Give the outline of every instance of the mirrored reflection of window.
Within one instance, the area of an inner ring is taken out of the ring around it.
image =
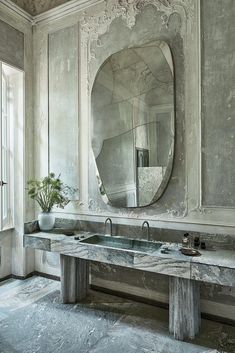
[[[102,199],[115,207],[137,207],[149,205],[159,199],[165,190],[170,177],[173,163],[174,145],[174,80],[172,56],[168,45],[161,41],[155,41],[141,46],[125,49],[110,56],[99,69],[93,86],[91,98],[92,116],[92,147],[95,158],[99,183],[102,187]]]
[[[23,80],[24,76],[23,72],[9,65],[0,62],[1,97],[0,122],[0,230],[8,228],[13,226],[14,182],[14,149],[17,148],[17,130],[23,127],[13,123],[21,120],[23,125]]]

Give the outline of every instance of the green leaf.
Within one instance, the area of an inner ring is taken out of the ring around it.
[[[76,188],[70,187],[62,182],[59,175],[58,177],[55,177],[55,174],[51,172],[48,176],[46,176],[40,180],[29,180],[27,183],[29,187],[28,187],[27,191],[30,198],[35,200],[39,205],[43,212],[50,212],[53,206],[57,206],[58,207],[63,208],[70,202],[69,195],[73,196],[72,195],[79,190]]]

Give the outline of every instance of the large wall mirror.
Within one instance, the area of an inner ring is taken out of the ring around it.
[[[137,207],[146,206],[155,202],[160,198],[166,187],[170,177],[173,163],[175,130],[174,91],[174,73],[171,52],[168,45],[162,41],[155,41],[141,46],[124,49],[110,56],[101,66],[96,76],[92,90],[91,100],[92,112],[92,146],[97,168],[97,179],[102,196],[105,201],[113,206],[120,207]]]

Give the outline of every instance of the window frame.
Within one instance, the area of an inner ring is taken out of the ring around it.
[[[0,156],[1,164],[0,168],[1,172],[1,181],[8,184],[1,186],[1,228],[6,227],[10,221],[10,214],[9,216],[10,208],[10,186],[9,182],[10,178],[10,160],[9,153],[10,155],[9,146],[9,132],[10,134],[9,127],[10,129],[9,122],[9,103],[8,105],[9,97],[9,81],[6,74],[2,68],[2,62],[1,65],[1,89],[2,87],[1,96],[1,151]],[[6,129],[5,134],[3,133]]]
[[[15,150],[17,147],[14,143],[15,133],[14,129],[15,119],[15,109],[20,109],[17,104],[19,104],[18,97],[18,91],[15,96],[15,88],[21,90],[21,86],[12,85],[12,77],[16,74],[23,74],[23,93],[24,91],[24,80],[25,78],[24,71],[0,60],[0,232],[14,227],[14,184]],[[5,100],[6,105],[3,107],[4,100],[3,97],[3,79],[6,83]],[[24,100],[22,103],[24,112]],[[17,83],[18,78],[17,76],[16,81]]]

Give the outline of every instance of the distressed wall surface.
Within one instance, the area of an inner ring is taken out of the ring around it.
[[[211,84],[211,77],[221,77],[221,64],[209,67],[213,56],[218,56],[217,60],[226,60],[223,53],[230,53],[231,43],[227,39],[223,43],[223,52],[211,47],[211,38],[216,41],[217,26],[226,38],[234,24],[229,16],[229,26],[224,28],[231,1],[203,0],[202,5],[202,44],[203,120],[202,124],[203,150],[203,202],[209,205],[218,206],[216,212],[204,210],[200,204],[200,167],[187,163],[200,157],[200,143],[194,144],[195,125],[189,106],[196,98],[197,92],[191,92],[190,102],[184,100],[188,91],[185,87],[185,74],[194,70],[197,63],[196,54],[193,63],[187,61],[183,47],[184,43],[182,36],[184,34],[183,19],[179,13],[172,13],[168,19],[164,12],[151,5],[146,7],[137,15],[135,25],[128,28],[125,17],[132,23],[133,5],[125,1],[114,1],[119,8],[119,16],[105,29],[104,18],[112,15],[111,6],[113,2],[111,0],[89,8],[85,14],[79,12],[53,22],[36,26],[34,34],[35,60],[35,118],[37,129],[35,137],[35,163],[37,176],[46,174],[45,161],[48,157],[47,125],[48,119],[47,85],[48,81],[48,35],[76,23],[80,24],[79,35],[78,60],[80,65],[79,74],[79,113],[80,145],[81,151],[79,165],[73,171],[74,175],[79,175],[82,205],[72,210],[68,208],[56,215],[75,219],[104,221],[107,216],[112,217],[114,223],[140,226],[144,219],[149,219],[152,227],[167,228],[162,235],[170,231],[172,242],[176,239],[175,234],[180,230],[197,230],[214,233],[235,234],[234,213],[220,206],[231,207],[232,202],[228,200],[232,190],[232,183],[224,180],[233,177],[229,166],[231,162],[230,153],[228,160],[223,159],[227,176],[216,164],[216,157],[213,152],[218,141],[220,141],[221,154],[226,155],[227,143],[222,143],[227,137],[228,132],[218,117],[219,112],[225,114],[220,109],[224,102],[220,86],[217,82],[217,87]],[[99,193],[95,173],[94,157],[91,149],[90,138],[91,127],[89,94],[92,86],[92,82],[99,67],[106,58],[114,52],[122,48],[158,38],[167,42],[172,49],[176,80],[176,145],[173,171],[170,183],[161,200],[151,207],[134,210],[112,208],[104,204]],[[146,275],[138,271],[130,271],[103,265],[94,264],[92,272],[92,280],[95,285],[134,294],[164,302],[168,300],[167,277]],[[210,285],[202,287],[202,311],[230,318],[234,317],[234,304],[235,296],[234,289]],[[59,259],[45,253],[36,253],[36,268],[40,271],[58,274]],[[198,1],[175,1],[184,6],[189,6],[188,19],[192,18],[195,5]],[[189,208],[188,203],[189,196],[188,187],[189,181],[196,191]],[[135,1],[141,6],[145,3],[165,4],[168,12],[169,1]],[[227,198],[216,195],[216,186],[223,185]],[[231,85],[232,73],[223,79],[223,86]],[[86,35],[90,30],[94,36],[88,40]],[[231,130],[235,127],[233,118],[229,122]],[[93,29],[96,25],[101,28],[99,33]],[[54,126],[59,125],[61,121],[54,121]],[[219,11],[221,16],[211,16]],[[226,15],[221,7],[225,4]],[[68,137],[67,143],[73,143]],[[213,96],[218,98],[212,100]]]
[[[203,0],[201,9],[202,27],[202,136],[203,198],[203,205],[210,206],[235,207],[235,199],[234,195],[235,187],[235,172],[234,168],[235,164],[235,26],[234,22],[235,14],[234,0]]]
[[[78,26],[74,26],[49,34],[48,44],[49,70],[49,157],[50,171],[53,171],[56,175],[61,175],[62,180],[68,185],[75,187],[79,184],[78,176],[74,171],[77,167],[79,163],[79,142],[78,99],[77,101],[78,93]]]
[[[14,3],[32,15],[37,15],[51,9],[67,2],[71,0],[49,0],[51,1],[45,0],[13,0]]]
[[[24,68],[24,34],[21,32],[17,30],[5,22],[1,20],[0,21],[0,60],[22,69]]]
[[[11,274],[12,266],[11,266],[12,246],[12,231],[8,230],[10,231],[7,231],[1,232],[0,239],[0,279],[1,279]]]

